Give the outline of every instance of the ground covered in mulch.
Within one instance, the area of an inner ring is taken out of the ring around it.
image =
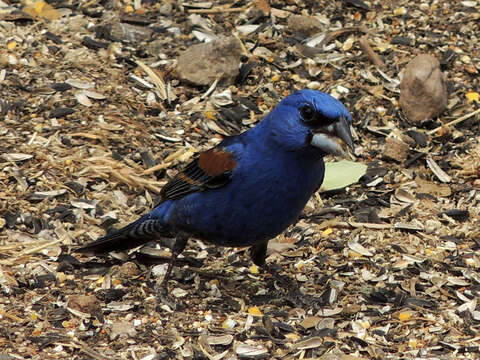
[[[480,124],[478,115],[480,7],[479,1],[318,1],[296,0],[199,2],[161,1],[0,1],[0,359],[389,359],[411,358],[450,359],[480,359]],[[109,229],[132,221],[152,207],[163,184],[198,151],[214,146],[223,137],[252,127],[285,95],[308,86],[338,97],[353,114],[357,161],[368,165],[368,171],[359,182],[344,189],[320,193],[310,201],[297,224],[271,242],[266,270],[253,266],[245,249],[216,248],[191,240],[168,285],[172,297],[176,299],[176,310],[164,303],[157,307],[154,286],[164,273],[169,250],[152,246],[134,252],[101,259],[72,253],[74,248],[104,234]],[[439,117],[411,124],[399,108],[401,70],[420,53],[430,53],[439,60],[448,93],[448,105]],[[212,77],[192,62],[193,76],[178,59],[188,47],[231,34],[239,66],[224,66]],[[459,118],[453,126],[441,126]]]

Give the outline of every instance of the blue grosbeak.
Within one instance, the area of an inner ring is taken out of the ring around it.
[[[81,252],[99,254],[130,249],[151,241],[163,238],[175,238],[171,260],[162,285],[166,283],[176,258],[184,249],[190,236],[221,246],[242,247],[251,246],[251,258],[256,265],[264,265],[268,241],[282,232],[297,219],[310,197],[322,184],[325,170],[323,156],[327,154],[344,154],[346,146],[353,149],[353,141],[350,131],[351,116],[342,103],[329,95],[315,90],[300,90],[283,99],[256,127],[236,136],[226,138],[217,146],[200,154],[162,188],[160,204],[134,222],[99,239],[77,250]]]

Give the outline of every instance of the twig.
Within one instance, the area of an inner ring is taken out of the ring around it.
[[[371,94],[371,95],[375,97],[384,99],[391,102],[393,104],[395,100],[394,98],[391,98],[383,94],[378,94],[376,93],[371,89],[366,86],[359,84],[359,87]]]
[[[11,320],[12,320],[18,324],[20,324],[24,322],[24,319],[21,318],[2,309],[0,309],[0,314],[5,317],[10,319]]]
[[[370,45],[368,40],[368,36],[364,34],[359,40],[359,45],[361,49],[374,65],[380,68],[385,68],[385,64],[384,63],[379,56],[378,56]]]
[[[322,47],[330,42],[335,39],[345,34],[353,33],[357,32],[368,33],[368,29],[364,26],[354,26],[352,27],[348,27],[337,30],[332,31],[326,34],[325,38],[319,43],[318,47]]]
[[[450,122],[442,125],[438,127],[427,132],[428,135],[432,135],[439,131],[443,128],[448,126],[452,126],[457,124],[472,117],[478,113],[480,113],[480,109],[478,109],[468,114],[461,116],[461,117]]]
[[[38,244],[38,240],[34,240],[36,241],[22,242],[21,243],[17,242],[13,244],[8,245],[0,246],[0,253],[8,251],[17,249],[22,247],[23,246],[27,246],[31,245]]]
[[[244,11],[244,7],[234,8],[226,8],[216,7],[218,8],[206,9],[189,9],[188,12],[191,13],[199,13],[210,14],[225,13],[240,12]]]
[[[104,355],[90,348],[87,344],[82,341],[78,340],[74,340],[68,344],[63,344],[69,346],[76,348],[85,354],[97,360],[110,360],[111,358]]]
[[[38,252],[46,248],[57,244],[62,242],[64,239],[65,238],[61,238],[47,243],[31,249],[26,250],[20,254],[23,255],[27,255]]]
[[[31,258],[30,256],[24,255],[20,255],[20,256],[12,258],[13,257],[8,257],[10,258],[0,260],[0,265],[11,266],[15,265],[28,263]]]
[[[331,227],[337,227],[360,228],[364,227],[365,228],[381,230],[384,229],[391,229],[392,225],[388,224],[366,223],[351,222],[347,222],[332,220],[327,220],[319,224],[320,229]]]
[[[165,162],[167,163],[162,163],[154,166],[147,169],[142,172],[142,175],[148,175],[153,173],[157,171],[165,169],[171,166],[172,166],[173,162]]]
[[[251,55],[251,54],[244,44],[243,42],[238,35],[239,34],[234,33],[233,35],[239,42],[244,53],[244,55],[248,56],[249,58]]]

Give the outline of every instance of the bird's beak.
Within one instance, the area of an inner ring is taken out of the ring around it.
[[[311,138],[310,145],[311,145],[320,149],[324,152],[329,154],[345,156],[347,152],[347,146],[352,153],[354,151],[353,138],[350,129],[349,123],[345,117],[340,117],[336,122],[327,126],[316,129]]]

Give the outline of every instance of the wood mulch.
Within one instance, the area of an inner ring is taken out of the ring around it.
[[[189,2],[173,1],[36,1],[0,0],[0,337],[0,359],[406,359],[480,359],[480,200],[479,41],[480,1],[360,1],[256,0]],[[223,136],[240,132],[256,124],[285,95],[308,86],[338,97],[353,114],[357,161],[368,165],[368,171],[359,182],[342,190],[321,193],[310,201],[297,224],[270,243],[268,270],[252,266],[246,249],[216,248],[191,240],[169,284],[171,295],[178,301],[176,310],[164,304],[156,309],[155,286],[165,269],[169,249],[149,247],[130,253],[100,259],[72,253],[74,248],[105,234],[107,229],[131,222],[152,208],[162,185],[199,151],[217,144]],[[448,107],[440,117],[414,125],[408,122],[398,105],[401,71],[416,54],[429,53],[439,58],[449,93]],[[241,41],[243,54],[239,74],[225,74],[204,87],[180,79],[175,69],[178,56],[191,45],[233,34]]]

